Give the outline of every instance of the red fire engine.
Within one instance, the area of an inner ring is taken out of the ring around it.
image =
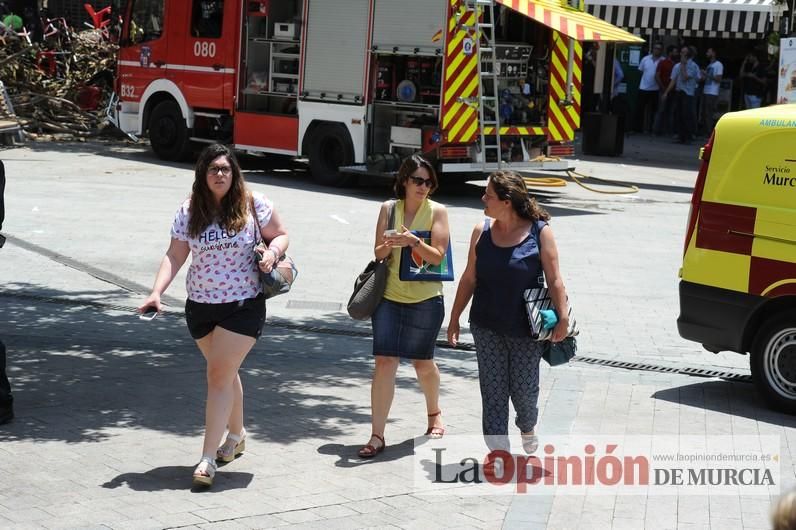
[[[154,153],[166,160],[186,158],[195,144],[223,141],[241,151],[271,153],[308,158],[313,177],[323,184],[342,185],[351,181],[354,170],[380,170],[398,155],[421,150],[435,160],[441,173],[483,171],[501,167],[522,170],[565,167],[566,162],[533,159],[570,143],[580,120],[581,41],[640,41],[637,37],[557,0],[128,0],[120,43],[117,119],[125,133],[148,134]]]

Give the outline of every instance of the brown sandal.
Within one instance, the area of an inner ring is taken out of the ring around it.
[[[370,437],[378,439],[381,443],[380,447],[376,447],[369,443],[362,447],[357,453],[360,458],[372,458],[376,456],[380,453],[384,451],[386,447],[386,443],[383,437],[377,434],[373,433]]]
[[[425,436],[429,436],[434,439],[442,438],[445,433],[445,427],[429,427],[424,434]],[[428,417],[431,418],[442,415],[441,409],[435,413],[431,414],[428,414]]]

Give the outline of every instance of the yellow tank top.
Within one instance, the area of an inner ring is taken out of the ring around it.
[[[442,283],[438,281],[400,281],[399,276],[401,248],[394,248],[392,252],[388,267],[388,274],[384,297],[389,300],[400,303],[417,303],[443,294]],[[411,230],[431,231],[433,207],[443,207],[436,202],[426,199],[417,212],[411,226],[407,227]],[[401,229],[401,225],[404,224],[404,214],[405,200],[398,200],[395,205],[395,213],[394,226],[389,228]]]

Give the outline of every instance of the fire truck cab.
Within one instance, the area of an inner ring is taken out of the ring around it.
[[[582,41],[636,41],[640,39],[558,0],[399,0],[127,0],[120,43],[117,118],[122,131],[148,136],[155,154],[166,160],[185,159],[196,145],[213,142],[227,143],[242,151],[270,153],[307,158],[314,178],[322,184],[345,185],[357,177],[353,171],[376,172],[395,169],[395,161],[409,152],[421,151],[436,162],[440,173],[486,171],[500,167],[520,170],[567,168],[567,161],[551,161],[538,155],[570,155],[575,129],[579,127]]]

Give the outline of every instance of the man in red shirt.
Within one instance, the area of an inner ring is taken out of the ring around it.
[[[659,94],[663,94],[666,89],[669,85],[671,80],[671,73],[674,66],[679,60],[679,54],[676,46],[672,45],[667,47],[666,56],[658,62],[656,73],[655,77],[659,87]],[[658,105],[658,111],[655,120],[654,133],[658,135],[671,133],[673,129],[673,121],[674,105],[673,98],[669,98]]]

